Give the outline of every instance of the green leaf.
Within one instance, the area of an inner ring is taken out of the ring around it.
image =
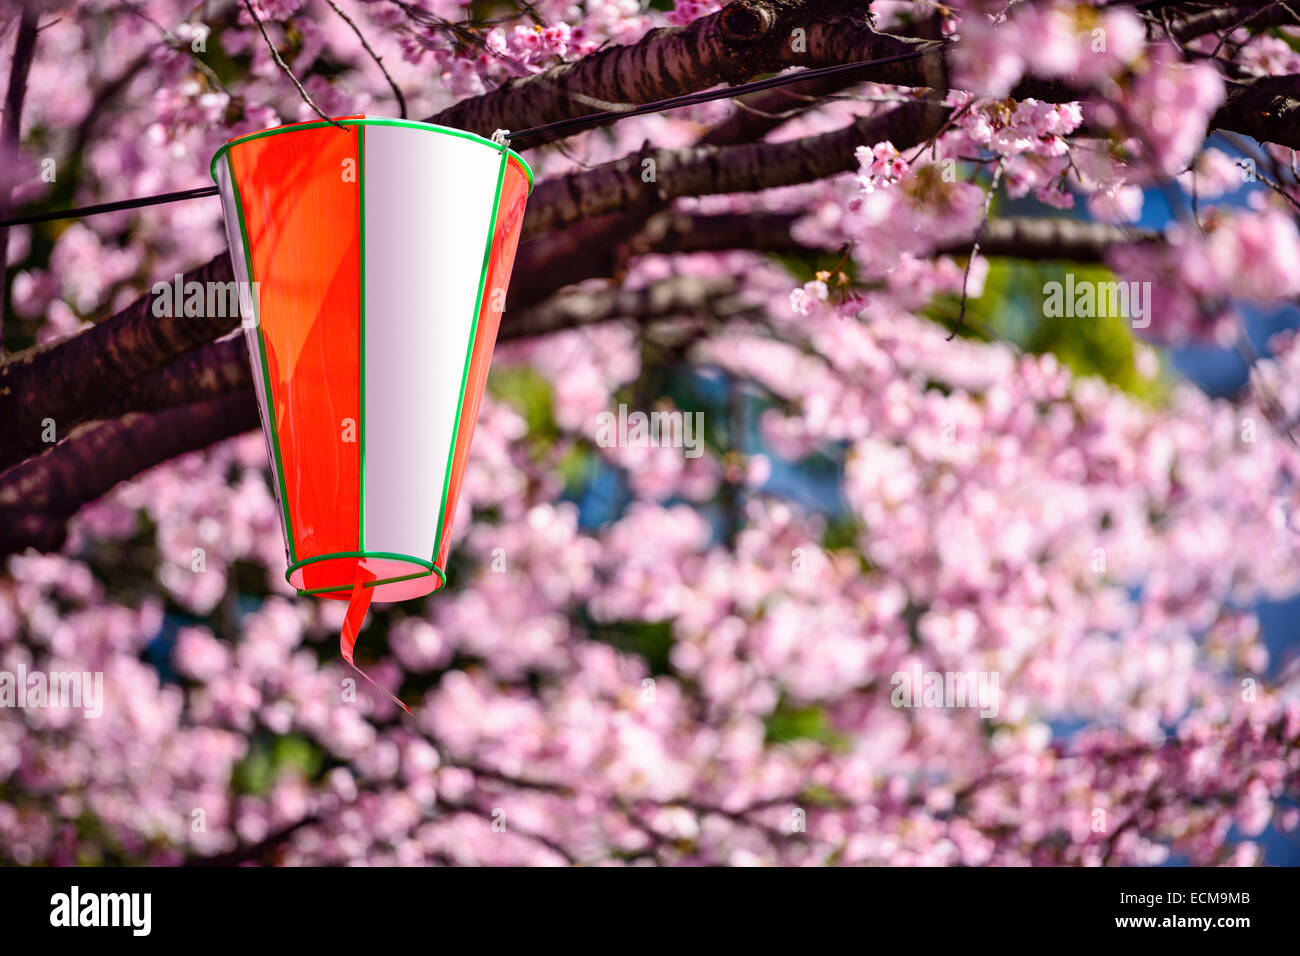
[[[281,736],[263,735],[254,738],[246,755],[234,768],[232,782],[238,792],[255,795],[266,794],[284,772],[297,771],[310,780],[319,775],[324,759],[322,751],[308,739],[295,733]]]
[[[1155,402],[1164,399],[1170,387],[1164,376],[1146,378],[1137,368],[1138,349],[1143,346],[1133,333],[1129,320],[1121,316],[1047,318],[1043,313],[1044,286],[1051,281],[1064,282],[1066,271],[1074,273],[1075,282],[1118,282],[1112,270],[1093,264],[993,259],[982,297],[968,300],[963,334],[987,340],[1006,339],[1031,354],[1053,354],[1077,376],[1097,376],[1133,396]],[[931,318],[952,329],[960,312],[958,296],[939,297],[927,312]]]
[[[493,366],[489,374],[487,389],[493,397],[510,405],[525,419],[531,437],[544,437],[552,440],[560,434],[553,415],[553,389],[549,381],[536,369],[526,366],[499,366]]]
[[[783,699],[765,721],[765,738],[768,743],[783,743],[801,739],[811,740],[839,749],[845,742],[844,738],[832,729],[825,707],[820,705],[796,706]]]

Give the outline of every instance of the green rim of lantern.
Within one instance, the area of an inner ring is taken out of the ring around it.
[[[514,150],[471,132],[419,121],[378,117],[356,117],[333,120],[317,120],[277,127],[245,134],[221,145],[214,154],[210,166],[211,177],[216,181],[215,167],[218,159],[235,146],[256,139],[302,130],[334,125],[341,126],[364,126],[371,125],[404,127],[425,130],[466,139],[488,146],[494,150],[502,152],[517,161],[528,177],[531,192],[535,183],[534,174],[527,162]]]
[[[433,562],[411,555],[390,552],[374,551],[350,551],[319,555],[293,562],[287,568],[285,574],[286,582],[293,586],[291,577],[294,572],[308,565],[334,559],[365,558],[379,558],[403,561],[423,567],[424,571],[365,582],[363,586],[369,588],[434,575],[439,579],[439,588],[446,585],[446,577],[444,571]],[[325,593],[339,593],[349,591],[354,587],[354,582],[340,585],[307,589],[294,588],[301,597]]]

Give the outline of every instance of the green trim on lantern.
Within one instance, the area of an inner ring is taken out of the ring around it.
[[[273,452],[273,464],[280,493],[279,497],[284,523],[286,543],[290,561],[296,561],[295,538],[289,512],[287,490],[285,480],[267,356],[260,315],[260,299],[252,298],[253,306],[268,421],[271,432],[268,442]],[[241,195],[231,160],[227,156],[227,170],[238,219],[250,289],[254,287],[254,270]]]
[[[455,425],[450,442],[433,554],[435,561],[440,552],[447,516],[450,476],[459,435],[462,425],[462,415],[473,351],[476,343],[477,329],[496,230],[508,151],[502,149],[492,212],[489,223],[475,306],[471,325],[456,412]]]
[[[297,596],[342,595],[350,591],[355,586],[350,584],[340,587],[328,587],[308,589],[296,589]],[[370,582],[363,583],[363,588],[370,588],[422,578],[434,576],[434,572],[426,571]],[[438,574],[440,584],[432,590],[436,591],[445,585],[445,578]]]
[[[439,587],[446,586],[446,574],[435,563],[413,556],[399,553],[361,550],[353,552],[342,552],[319,555],[291,563],[285,573],[286,582],[293,586],[291,579],[293,572],[308,565],[328,560],[354,558],[378,558],[403,561],[423,567],[425,571],[367,582],[363,586],[369,588],[434,575],[438,577],[440,582]],[[294,588],[300,596],[340,592],[350,590],[354,585],[353,581],[342,585],[305,589]]]
[[[360,437],[359,462],[359,510],[358,547],[364,549],[366,545],[366,469],[365,412],[366,378],[365,327],[366,311],[365,192],[365,130],[360,128],[357,132],[359,214],[359,277],[360,283],[359,306],[359,427]]]
[[[210,171],[215,182],[215,163],[220,156],[234,146],[256,139],[279,134],[328,126],[363,126],[372,125],[405,127],[431,131],[463,138],[489,146],[495,151],[502,151],[502,146],[491,140],[470,132],[433,124],[410,120],[363,116],[359,118],[345,118],[334,120],[319,120],[283,126],[249,133],[231,140],[219,147],[212,159]],[[533,172],[522,156],[507,147],[503,152],[517,161],[529,179],[531,193],[535,181]]]

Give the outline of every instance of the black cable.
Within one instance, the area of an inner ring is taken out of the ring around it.
[[[76,208],[12,218],[0,222],[0,228],[38,223],[70,218],[75,218],[190,199],[216,195],[218,191],[216,186],[209,186],[180,191],[99,204]]]
[[[508,139],[514,140],[562,130],[576,130],[598,126],[621,119],[705,103],[801,82],[919,58],[929,52],[928,48],[877,59],[800,71],[736,86],[688,94],[621,109],[614,109],[561,120],[510,133]],[[12,218],[0,221],[0,229],[17,226],[74,218],[216,195],[218,191],[215,185],[69,209]]]

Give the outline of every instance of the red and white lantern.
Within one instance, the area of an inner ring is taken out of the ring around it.
[[[428,594],[444,585],[451,527],[532,181],[527,163],[504,145],[463,131],[415,122],[363,116],[302,123],[243,135],[223,145],[211,161],[220,193],[236,278],[252,307],[244,328],[285,532],[289,582],[301,593],[351,601],[341,647],[350,663],[356,634],[370,601],[404,600]]]

